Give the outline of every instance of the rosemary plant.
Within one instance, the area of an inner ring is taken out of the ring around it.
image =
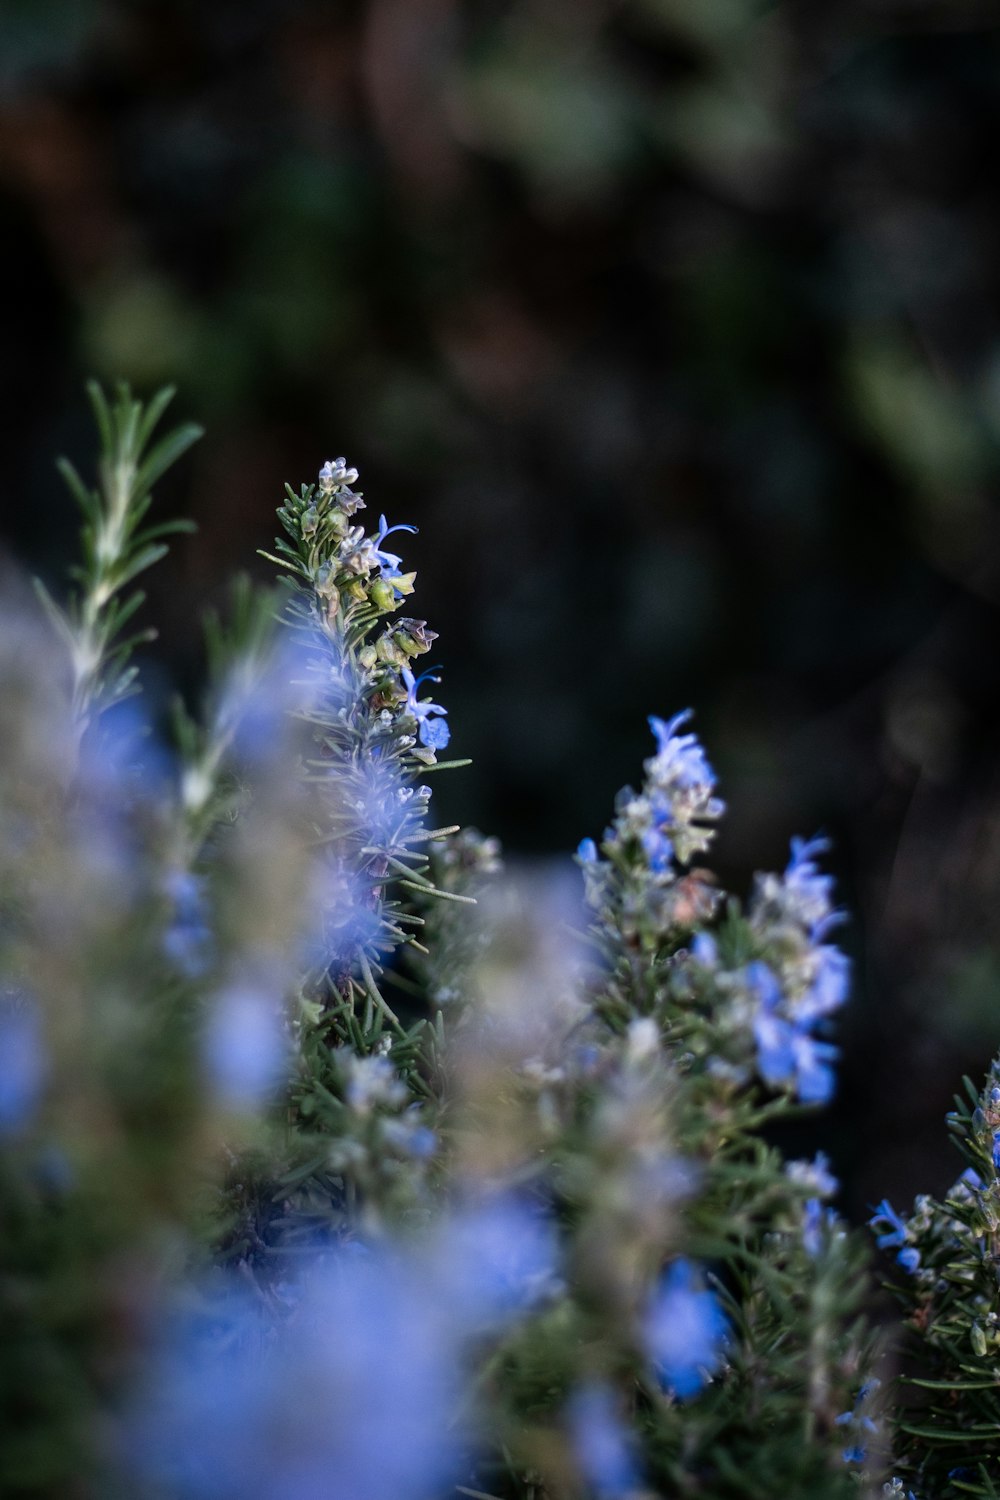
[[[650,721],[655,743],[638,790],[624,789],[601,841],[583,840],[574,873],[506,878],[495,839],[434,824],[430,784],[450,740],[449,718],[418,665],[436,638],[424,621],[402,614],[416,582],[389,540],[412,526],[364,528],[357,471],[335,458],[281,504],[275,589],[236,582],[226,616],[207,620],[208,685],[197,712],[177,703],[170,744],[141,715],[131,624],[143,600],[134,583],[182,523],[146,523],[153,484],[198,434],[190,425],[153,444],[169,393],[144,403],[91,388],[101,450],[95,488],[61,466],[84,514],[83,560],[66,607],[39,591],[55,632],[12,588],[0,653],[6,713],[0,731],[0,1491],[14,1497],[152,1500],[579,1500],[680,1495],[708,1500],[835,1500],[884,1494],[935,1500],[998,1495],[1000,1063],[951,1120],[968,1169],[944,1203],[922,1198],[908,1220],[883,1202],[873,1220],[910,1333],[903,1371],[884,1404],[867,1312],[869,1238],[837,1217],[828,1160],[785,1161],[774,1127],[829,1100],[836,1084],[835,1019],[850,989],[823,841],[795,842],[785,871],[758,876],[745,902],[722,891],[707,862],[723,807],[710,763],[683,715]]]

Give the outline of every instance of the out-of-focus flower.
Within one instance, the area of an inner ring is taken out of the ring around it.
[[[566,1416],[575,1458],[585,1482],[600,1496],[624,1496],[641,1488],[641,1478],[630,1433],[620,1415],[613,1392],[601,1382],[580,1387],[568,1401]]]
[[[173,871],[165,881],[166,893],[171,905],[171,918],[163,938],[163,948],[166,955],[181,973],[192,980],[206,974],[211,961],[213,944],[212,933],[208,923],[204,880],[188,871]]]
[[[30,1124],[41,1098],[48,1066],[42,1031],[41,1017],[37,1004],[24,996],[0,997],[0,1137],[18,1133]]]
[[[289,1043],[282,1017],[280,996],[266,986],[252,981],[235,981],[219,993],[207,1018],[203,1038],[203,1058],[208,1075],[224,1106],[241,1111],[251,1111],[261,1106],[275,1091],[286,1074],[289,1064]]]
[[[797,1160],[789,1161],[785,1167],[785,1174],[790,1181],[808,1188],[820,1198],[832,1197],[839,1189],[839,1181],[830,1171],[830,1162],[825,1153],[819,1151],[813,1161]]]
[[[553,1222],[540,1207],[508,1193],[482,1197],[458,1208],[444,1220],[431,1248],[431,1275],[467,1324],[493,1324],[526,1313],[561,1289],[558,1239]]]
[[[292,1307],[277,1314],[226,1280],[223,1295],[212,1289],[198,1316],[177,1314],[151,1364],[145,1388],[126,1425],[132,1467],[169,1500],[423,1500],[450,1488],[459,1447],[454,1419],[460,1382],[459,1331],[449,1311],[432,1298],[410,1264],[385,1257],[361,1255],[317,1265],[290,1293]]]
[[[801,1101],[808,1103],[827,1103],[832,1095],[836,1077],[831,1065],[838,1055],[837,1047],[819,1041],[810,1034],[804,1022],[794,1023],[781,1014],[783,993],[771,969],[761,961],[754,961],[748,966],[747,977],[758,1002],[753,1018],[753,1029],[758,1051],[758,1065],[761,1076],[772,1088],[792,1083]]]
[[[665,1388],[682,1400],[695,1396],[719,1369],[728,1332],[728,1323],[716,1294],[707,1288],[699,1271],[687,1259],[677,1259],[665,1272],[647,1314],[644,1329],[647,1352]]]
[[[831,1210],[825,1210],[820,1200],[816,1198],[806,1200],[803,1209],[802,1240],[807,1254],[814,1259],[819,1256],[823,1245],[823,1231],[825,1226],[832,1224],[834,1217]]]
[[[848,1464],[863,1465],[867,1459],[867,1448],[870,1437],[878,1432],[878,1423],[870,1414],[871,1403],[880,1386],[880,1380],[873,1378],[860,1385],[852,1410],[842,1413],[835,1418],[835,1425],[847,1429],[853,1440],[842,1452],[843,1461]]]

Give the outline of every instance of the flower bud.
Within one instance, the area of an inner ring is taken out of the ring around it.
[[[398,620],[394,633],[394,639],[401,650],[411,657],[428,651],[433,641],[437,639],[438,633],[427,628],[426,622],[408,618]]]
[[[380,578],[375,578],[369,586],[368,596],[372,604],[382,613],[391,611],[395,604],[395,597],[392,584]]]
[[[388,665],[398,668],[406,664],[407,656],[398,646],[395,633],[386,631],[378,640],[374,648],[380,661]]]

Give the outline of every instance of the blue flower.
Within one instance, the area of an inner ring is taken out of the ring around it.
[[[848,997],[850,981],[850,960],[839,950],[830,945],[820,945],[812,949],[812,980],[805,995],[795,1000],[794,1009],[797,1019],[806,1022],[812,1022],[828,1015],[841,1008]]]
[[[715,938],[710,934],[702,931],[697,933],[691,945],[691,957],[699,966],[710,969],[715,967],[718,962],[718,947]]]
[[[592,838],[584,838],[579,844],[577,850],[577,858],[584,863],[596,863],[598,856],[596,844]]]
[[[429,670],[416,679],[409,667],[403,667],[401,674],[407,692],[406,711],[417,720],[419,741],[429,748],[437,750],[446,747],[450,738],[450,732],[447,725],[430,717],[436,715],[445,716],[448,710],[430,700],[418,701],[416,695],[418,689],[425,680],[440,682]]]
[[[620,1417],[612,1391],[604,1384],[592,1384],[577,1390],[568,1403],[567,1414],[573,1448],[582,1475],[588,1486],[603,1496],[629,1495],[640,1488],[641,1482],[629,1430]]]
[[[832,1065],[839,1055],[839,1049],[834,1045],[820,1041],[800,1030],[795,1033],[794,1042],[796,1087],[799,1100],[803,1103],[826,1104],[832,1099],[835,1088],[836,1074]]]
[[[650,799],[655,825],[644,831],[640,838],[650,871],[659,874],[669,871],[673,863],[675,851],[672,839],[665,831],[671,824],[670,810],[660,805],[657,799]]]
[[[272,1095],[286,1074],[289,1064],[289,1043],[282,1023],[281,998],[270,990],[252,982],[232,984],[220,993],[208,1018],[202,1044],[204,1064],[225,1108],[249,1112],[260,1106]]]
[[[877,1235],[876,1244],[878,1248],[899,1247],[906,1243],[908,1232],[906,1224],[892,1208],[887,1199],[883,1199],[868,1222],[869,1226],[877,1230],[884,1224],[890,1227]]]
[[[832,1209],[824,1207],[820,1199],[812,1198],[805,1201],[804,1208],[802,1233],[803,1247],[810,1258],[816,1259],[821,1252],[823,1245],[823,1232],[833,1230],[836,1224],[836,1215]]]
[[[28,1125],[39,1103],[47,1071],[47,1060],[43,1043],[41,1017],[36,1003],[18,997],[12,1000],[0,1001],[0,1137],[14,1134]]]
[[[902,1247],[897,1257],[898,1263],[912,1275],[921,1264],[921,1253],[911,1246],[907,1247],[909,1235],[906,1224],[895,1211],[888,1199],[884,1199],[868,1222],[872,1229],[883,1229],[875,1241],[880,1250]]]
[[[387,536],[395,532],[404,531],[413,534],[417,534],[417,528],[407,524],[398,524],[389,528],[384,514],[379,517],[379,530],[376,536],[370,539],[369,554],[373,564],[379,567],[381,578],[390,581],[402,575],[401,557],[383,550],[382,545]],[[402,591],[397,589],[396,593],[402,596]]]
[[[811,840],[793,838],[791,842],[792,856],[785,870],[784,883],[788,903],[814,939],[819,939],[841,916],[832,909],[833,878],[820,872],[815,862],[816,856],[828,851],[831,845],[825,837],[816,837]]]
[[[444,1295],[458,1314],[472,1327],[501,1324],[524,1313],[552,1294],[558,1288],[559,1250],[556,1229],[550,1217],[535,1204],[508,1193],[483,1198],[457,1210],[443,1226],[433,1265]]]
[[[763,961],[755,960],[747,966],[746,975],[751,990],[756,992],[758,1004],[752,1023],[758,1051],[758,1068],[763,1079],[771,1088],[794,1082],[799,1099],[806,1103],[826,1103],[832,1097],[836,1076],[831,1065],[838,1055],[838,1049],[811,1036],[806,1028],[808,1021],[800,1019],[790,1021],[777,1011],[784,997],[773,971]]]
[[[867,1413],[871,1400],[880,1387],[880,1381],[873,1377],[862,1384],[857,1393],[852,1410],[842,1413],[835,1418],[836,1425],[850,1428],[855,1439],[854,1443],[843,1451],[843,1462],[850,1464],[863,1464],[867,1457],[866,1443],[869,1436],[878,1433],[878,1422]]]
[[[421,742],[427,747],[436,751],[445,748],[450,740],[450,729],[443,719],[425,720],[421,723],[418,733]]]
[[[677,785],[686,788],[714,787],[716,782],[715,773],[708,762],[703,748],[695,734],[678,735],[676,731],[693,717],[693,710],[687,708],[666,721],[652,715],[648,717],[648,722],[657,740],[657,757],[663,757],[663,764],[657,768],[659,779],[668,779]]]
[[[645,1326],[646,1348],[664,1386],[681,1400],[695,1396],[719,1368],[728,1332],[728,1323],[716,1295],[705,1287],[696,1268],[687,1259],[678,1259],[665,1272],[648,1313]]]
[[[204,890],[205,880],[185,870],[171,872],[165,883],[166,893],[172,905],[172,918],[163,938],[163,952],[186,978],[193,979],[203,976],[211,964],[212,934],[207,922],[207,909]]]
[[[416,1268],[399,1258],[365,1254],[318,1265],[284,1293],[293,1310],[277,1317],[263,1301],[242,1291],[234,1277],[219,1277],[192,1312],[174,1311],[165,1338],[125,1424],[127,1450],[141,1484],[177,1500],[389,1500],[429,1500],[452,1489],[458,1457],[459,1331],[447,1307],[430,1299]]]

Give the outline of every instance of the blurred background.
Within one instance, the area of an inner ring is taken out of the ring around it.
[[[200,0],[4,0],[0,10],[0,375],[2,547],[34,571],[58,580],[77,526],[51,460],[63,451],[87,469],[93,447],[82,384],[87,375],[178,385],[177,413],[206,423],[208,435],[160,494],[161,513],[184,511],[200,526],[152,576],[148,614],[161,628],[157,692],[198,687],[200,614],[236,567],[269,576],[253,550],[270,545],[283,481],[312,480],[322,460],[343,454],[359,468],[371,515],[420,526],[400,550],[419,573],[415,612],[435,627],[455,750],[475,765],[436,784],[443,821],[474,822],[519,854],[558,855],[604,827],[614,793],[653,748],[644,717],[692,705],[731,810],[718,846],[721,872],[739,891],[757,868],[783,865],[790,834],[830,833],[856,973],[839,1102],[804,1141],[830,1148],[855,1216],[884,1194],[944,1189],[959,1171],[941,1120],[964,1069],[979,1078],[1000,1041],[1000,524],[1000,9],[971,0]]]

